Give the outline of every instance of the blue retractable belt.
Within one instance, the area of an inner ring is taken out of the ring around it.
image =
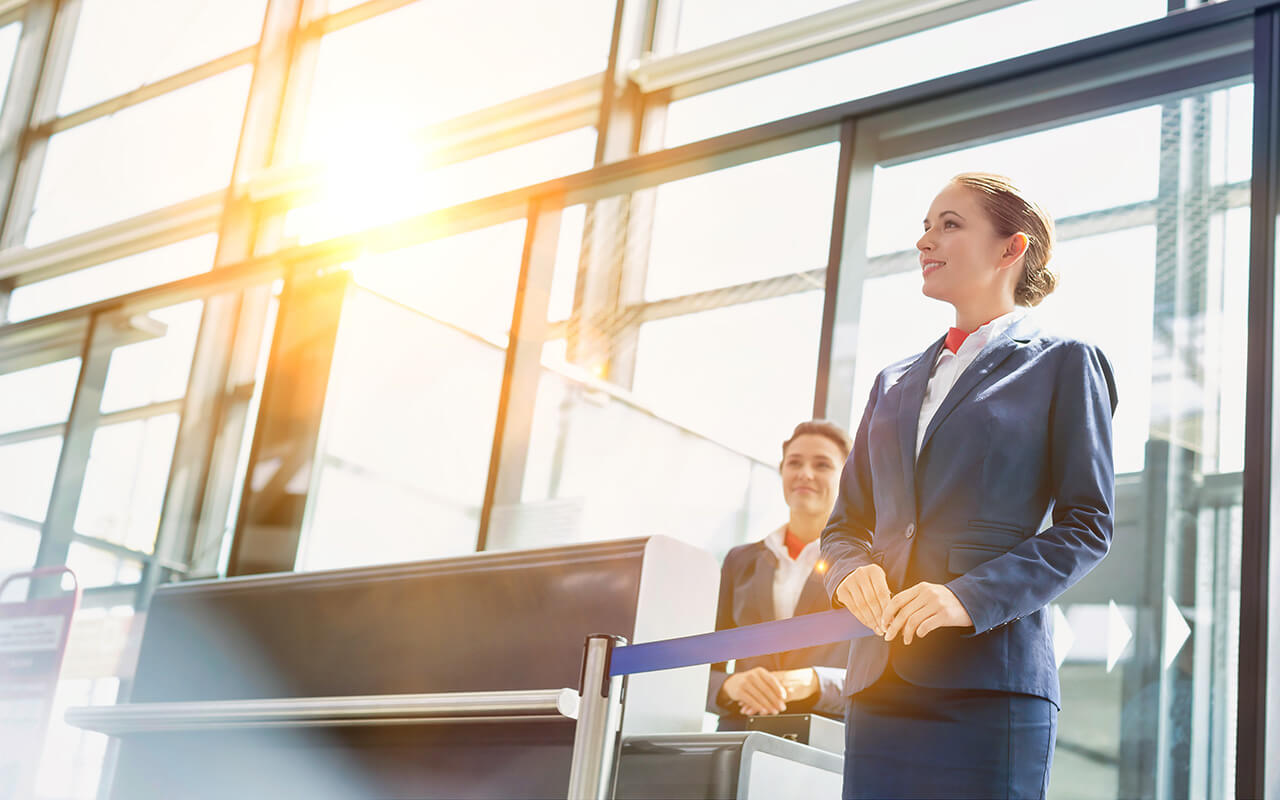
[[[757,656],[844,641],[868,635],[872,632],[856,620],[848,610],[834,610],[703,634],[649,643],[636,644],[614,648],[610,664],[610,675],[615,676],[669,669]]]

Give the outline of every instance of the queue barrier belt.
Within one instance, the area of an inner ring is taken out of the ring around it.
[[[708,633],[653,642],[633,644],[614,648],[610,661],[610,677],[740,659],[844,641],[871,635],[871,631],[856,620],[848,610],[838,609]]]

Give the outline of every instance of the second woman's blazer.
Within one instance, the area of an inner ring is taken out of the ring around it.
[[[826,586],[831,602],[841,581],[861,565],[880,563],[893,594],[923,581],[947,585],[965,607],[975,627],[937,629],[909,645],[872,636],[852,641],[845,690],[850,695],[877,681],[889,663],[908,682],[927,687],[1002,691],[1035,695],[1059,703],[1059,684],[1045,606],[1092,569],[1108,551],[1113,527],[1114,477],[1111,422],[1118,398],[1111,366],[1096,346],[1042,333],[1025,317],[995,338],[960,376],[929,423],[917,458],[917,427],[925,390],[944,339],[940,339],[922,353],[889,366],[877,376],[842,475],[839,496],[821,542]],[[1052,524],[1039,530],[1051,508]]]
[[[721,573],[716,629],[721,630],[778,620],[774,605],[773,588],[777,557],[762,540],[731,548],[724,560]],[[844,669],[848,659],[848,644],[839,642],[737,660],[734,671],[745,671],[758,666],[771,670],[785,670],[813,667],[819,678],[819,692],[813,699],[789,705],[788,712],[811,711],[833,717],[842,717],[844,712],[843,685]],[[820,574],[815,571],[810,573],[796,604],[794,616],[831,610]],[[725,663],[711,664],[707,709],[724,717],[741,717],[739,709],[719,705],[719,692],[728,675]]]

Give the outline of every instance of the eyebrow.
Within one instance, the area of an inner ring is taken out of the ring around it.
[[[961,215],[954,211],[950,210],[945,210],[939,213],[939,219],[949,214],[958,218],[963,221],[965,218]],[[927,217],[922,221],[922,224],[927,225],[930,223]]]

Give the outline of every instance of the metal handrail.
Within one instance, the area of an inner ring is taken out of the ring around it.
[[[474,722],[577,718],[579,697],[577,690],[563,689],[293,698],[181,702],[132,703],[98,707],[69,708],[64,719],[73,726],[113,735],[150,732],[232,728],[346,725],[395,725],[417,723],[470,721]]]

